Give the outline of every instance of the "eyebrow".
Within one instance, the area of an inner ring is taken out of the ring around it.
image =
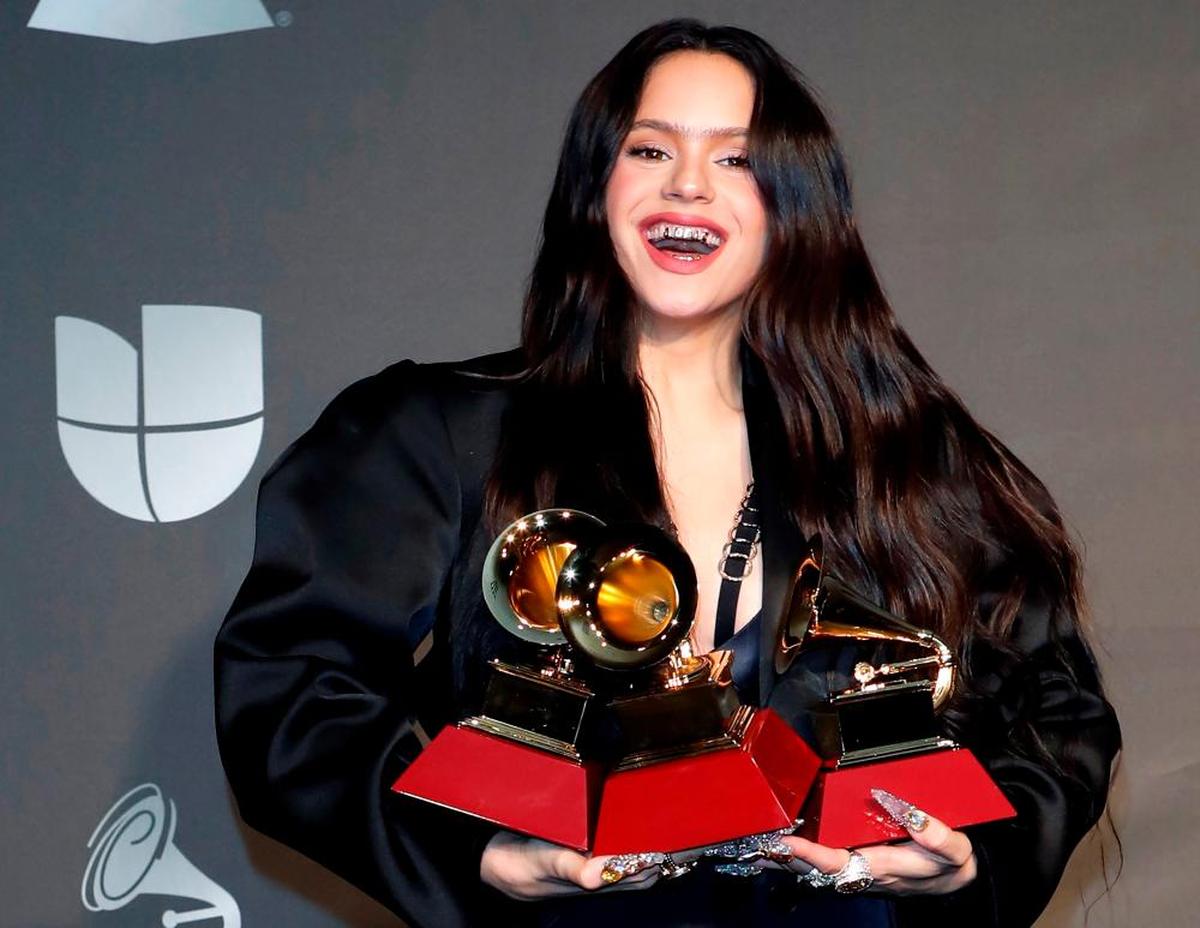
[[[748,135],[748,130],[743,127],[714,127],[698,129],[684,126],[680,124],[657,119],[642,119],[637,121],[632,125],[631,130],[642,128],[650,128],[688,138],[704,138],[741,136]]]

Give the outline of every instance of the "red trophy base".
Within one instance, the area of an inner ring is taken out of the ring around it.
[[[870,795],[871,788],[883,789],[903,799],[954,828],[1012,817],[1016,811],[972,753],[964,748],[949,748],[902,758],[823,770],[802,812],[804,823],[796,834],[829,847],[852,847],[889,842],[910,837],[906,831],[894,823]]]
[[[483,818],[508,829],[586,852],[589,844],[602,774],[601,767],[527,746],[465,726],[445,727],[404,771],[391,787],[392,791]]]
[[[739,744],[610,773],[604,783],[593,850],[597,855],[649,851],[674,852],[791,826],[820,768],[820,759],[798,735],[770,709],[756,710]]]

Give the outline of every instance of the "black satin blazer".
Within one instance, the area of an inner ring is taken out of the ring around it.
[[[495,826],[390,794],[388,785],[421,749],[421,738],[470,711],[487,653],[463,653],[464,643],[487,641],[480,624],[492,629],[480,592],[481,561],[492,539],[480,518],[483,481],[493,458],[511,381],[481,375],[514,371],[519,357],[513,351],[455,365],[400,362],[345,389],[268,471],[259,490],[254,560],[215,642],[216,716],[220,753],[241,813],[247,824],[297,849],[366,891],[413,925],[580,924],[620,898],[619,921],[638,923],[638,905],[658,912],[651,894],[672,893],[674,924],[721,925],[720,900],[683,878],[642,893],[605,894],[552,904],[515,903],[479,882],[479,857]],[[976,683],[993,696],[971,720],[969,743],[1020,812],[1015,821],[968,829],[980,868],[976,882],[956,894],[882,903],[863,897],[808,896],[792,882],[772,884],[772,913],[794,909],[798,922],[874,926],[881,906],[890,922],[990,926],[1031,925],[1052,894],[1072,850],[1102,812],[1120,733],[1088,652],[1067,623],[1056,630],[1046,605],[1033,600],[1022,608],[1012,638],[1019,660],[973,659]],[[804,652],[782,678],[771,667],[778,622],[762,621],[760,700],[806,734],[809,709],[848,684],[858,653],[853,645]],[[765,506],[762,538],[764,619],[776,616],[805,543],[775,508]],[[761,387],[746,383],[744,393],[753,470],[764,501],[782,476],[773,472]],[[1012,754],[1008,735],[1016,728],[1037,734],[1062,769]],[[733,924],[745,924],[749,910],[735,902]],[[689,899],[707,901],[689,915],[681,907]],[[416,664],[413,655],[427,638],[433,644]]]

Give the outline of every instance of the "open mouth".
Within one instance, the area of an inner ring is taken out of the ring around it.
[[[657,222],[645,228],[643,234],[649,244],[658,250],[680,258],[693,257],[697,258],[709,255],[716,251],[723,243],[722,237],[712,230],[705,227],[664,222]]]
[[[687,275],[700,273],[717,261],[727,238],[725,230],[712,221],[682,213],[662,213],[644,218],[638,229],[650,260],[661,269],[671,273]]]

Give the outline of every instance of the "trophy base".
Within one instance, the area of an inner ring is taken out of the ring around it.
[[[599,765],[544,751],[464,725],[444,728],[392,784],[392,791],[481,818],[505,828],[586,852],[592,832],[603,770]]]
[[[887,790],[954,828],[1013,817],[1016,811],[969,749],[952,747],[894,759],[823,769],[802,812],[804,823],[796,834],[830,847],[853,847],[907,839],[910,834],[889,818],[869,794],[872,788]]]
[[[672,852],[709,845],[750,834],[791,827],[819,770],[820,760],[803,739],[770,709],[756,709],[743,730],[725,747],[611,772],[604,782],[593,848],[595,855],[649,851]]]

